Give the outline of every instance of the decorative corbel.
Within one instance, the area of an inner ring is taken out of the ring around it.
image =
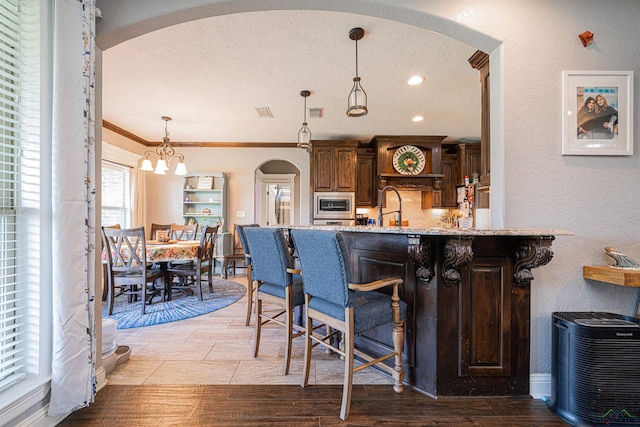
[[[444,249],[444,261],[442,267],[442,275],[445,285],[449,286],[459,282],[461,278],[460,272],[456,269],[462,265],[468,263],[473,259],[473,254],[472,245],[473,237],[469,236],[462,236],[455,238],[449,238],[446,243]]]
[[[379,176],[378,177],[378,185],[379,189],[381,189],[387,186],[387,181],[388,183],[387,177]]]
[[[556,238],[553,236],[543,236],[539,237],[531,237],[522,239],[517,242],[515,255],[514,276],[515,284],[520,287],[529,285],[533,277],[531,269],[545,265],[553,258],[553,251],[551,247],[552,241]]]
[[[432,258],[431,242],[419,235],[408,235],[408,255],[409,257],[416,267],[415,272],[416,277],[420,282],[428,283],[434,276]]]

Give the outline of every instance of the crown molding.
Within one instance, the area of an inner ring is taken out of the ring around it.
[[[171,139],[171,145],[174,147],[202,147],[225,148],[296,148],[298,143],[290,142],[215,142],[211,141],[207,142],[178,142]],[[159,146],[162,142],[148,141],[112,123],[103,119],[102,124],[104,128],[140,144],[146,147],[152,147]]]

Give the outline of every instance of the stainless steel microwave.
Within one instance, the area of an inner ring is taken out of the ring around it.
[[[355,219],[355,192],[314,192],[314,219]]]

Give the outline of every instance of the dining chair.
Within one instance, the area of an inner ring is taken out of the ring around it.
[[[228,270],[232,267],[234,270],[234,274],[235,274],[237,266],[236,262],[240,261],[245,262],[244,268],[247,267],[246,263],[246,259],[241,241],[238,234],[238,225],[234,223],[234,232],[232,236],[232,245],[233,251],[230,253],[224,256],[222,264],[222,274],[225,280],[228,278]]]
[[[246,227],[259,227],[259,224],[254,224],[240,225],[236,225],[236,230],[243,249],[245,264],[247,268],[247,311],[245,323],[245,326],[249,326],[253,307],[254,296],[256,287],[256,283],[253,274],[250,251],[249,253],[249,247],[246,241],[246,237],[244,231]]]
[[[195,285],[196,292],[200,301],[203,301],[202,290],[202,276],[206,274],[210,292],[213,293],[213,268],[214,270],[213,257],[214,247],[219,226],[205,226],[202,230],[198,251],[198,257],[193,263],[175,264],[170,264],[168,267],[169,280],[168,291],[171,296],[172,289],[192,290],[191,285]],[[178,285],[173,284],[174,275],[181,279]]]
[[[196,240],[197,234],[198,224],[189,224],[183,225],[173,223],[170,225],[169,240],[185,241],[190,240]],[[193,269],[194,260],[182,260],[180,261],[171,261],[169,264],[173,266],[188,264]],[[185,286],[186,277],[179,277],[179,282],[175,289]],[[169,298],[170,300],[172,295],[169,292]],[[168,283],[168,287],[172,284]]]
[[[169,235],[171,240],[196,240],[198,224],[191,224],[183,225],[172,223],[170,226],[170,233]]]
[[[363,284],[352,283],[348,252],[342,234],[336,231],[291,229],[293,240],[299,259],[303,281],[305,301],[305,344],[302,386],[306,387],[308,383],[312,349],[318,345],[322,345],[344,357],[345,363],[342,400],[340,418],[346,420],[350,410],[353,373],[375,364],[391,374],[394,380],[394,391],[402,394],[404,373],[402,365],[402,353],[404,342],[404,322],[407,306],[399,297],[399,286],[404,281],[399,278],[386,278]],[[375,358],[358,350],[357,356],[366,362],[358,366],[354,366],[354,339],[356,335],[377,327],[393,323],[392,341],[394,349],[391,353]],[[314,320],[325,324],[332,332],[322,335],[312,327]],[[335,345],[334,338],[338,330],[342,335],[342,348]],[[376,291],[387,286],[392,286],[392,296]],[[381,362],[393,357],[395,362],[393,367]]]
[[[160,224],[152,223],[151,226],[151,230],[149,240],[157,240],[157,237],[156,232],[159,231],[166,231],[170,233],[171,231],[171,224]]]
[[[107,301],[108,296],[109,292],[109,288],[108,275],[109,273],[107,260],[104,258],[102,263],[103,269],[103,284],[102,301]],[[118,229],[121,228],[120,224],[116,224],[107,227],[111,228]],[[104,242],[101,249],[104,251]]]
[[[301,279],[294,280],[293,273],[297,272],[292,268],[293,261],[289,251],[283,228],[245,227],[244,231],[251,258],[253,278],[258,284],[255,292],[256,316],[256,329],[253,354],[254,357],[258,357],[262,325],[272,322],[285,328],[285,350],[283,372],[284,376],[288,374],[290,365],[292,343],[293,339],[304,334],[304,327],[294,324],[293,317],[295,307],[302,305],[304,301]],[[263,311],[263,302],[276,307],[277,313]]]
[[[109,293],[108,312],[110,316],[113,312],[115,293],[115,288],[120,288],[120,294],[128,295],[129,302],[133,302],[139,295],[142,301],[141,311],[144,316],[146,304],[151,302],[153,297],[160,294],[163,300],[165,296],[164,272],[149,268],[149,264],[146,259],[146,244],[144,227],[125,229],[102,227],[102,236],[108,262],[108,281]],[[160,279],[163,283],[160,288],[155,287],[155,282]]]

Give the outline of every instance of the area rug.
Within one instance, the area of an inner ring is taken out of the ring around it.
[[[175,293],[171,301],[162,302],[158,296],[154,298],[153,303],[146,306],[145,315],[141,314],[141,302],[128,303],[127,296],[122,295],[115,298],[112,316],[108,316],[108,303],[103,301],[102,318],[111,318],[117,320],[117,329],[125,329],[149,326],[172,322],[206,314],[228,306],[242,298],[246,291],[245,286],[236,282],[215,278],[213,278],[213,293],[210,293],[207,282],[202,283],[203,301],[199,301],[197,295],[186,296],[183,292]]]

